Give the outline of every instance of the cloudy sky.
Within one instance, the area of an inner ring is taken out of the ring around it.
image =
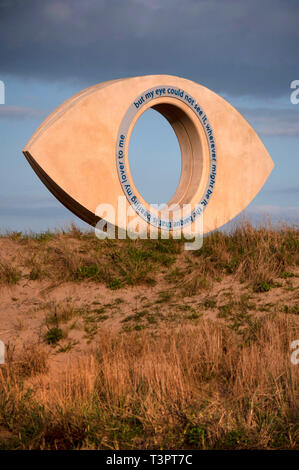
[[[264,187],[247,209],[247,213],[255,216],[267,213],[276,218],[299,221],[299,104],[292,104],[290,82],[299,79],[299,0],[48,0],[0,0],[0,79],[5,83],[5,103],[0,106],[0,230],[43,230],[62,226],[78,220],[53,197],[38,179],[22,155],[21,150],[41,121],[60,103],[78,91],[101,81],[122,77],[151,74],[168,74],[181,76],[205,85],[232,103],[248,120],[261,137],[275,164],[275,168]],[[146,199],[153,202],[165,202],[174,192],[179,177],[180,165],[178,143],[168,123],[154,111],[147,111],[137,123],[130,147],[130,161],[134,178]],[[143,136],[154,130],[151,135],[158,135],[145,152],[141,151]],[[159,164],[159,174],[143,172],[148,159]],[[149,189],[151,180],[155,181],[155,194]],[[165,172],[171,161],[172,173]]]

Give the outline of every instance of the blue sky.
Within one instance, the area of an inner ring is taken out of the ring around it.
[[[263,188],[244,213],[254,218],[269,214],[273,220],[282,219],[299,224],[299,106],[290,102],[290,82],[299,78],[298,48],[299,44],[299,1],[264,0],[248,2],[244,0],[186,0],[182,2],[175,0],[156,1],[152,0],[99,0],[73,1],[0,0],[0,78],[5,84],[5,104],[0,104],[0,230],[43,230],[66,226],[72,221],[83,227],[89,227],[61,205],[39,180],[23,156],[22,149],[36,128],[55,107],[79,90],[108,79],[156,73],[171,74],[185,77],[205,85],[221,95],[240,111],[261,137],[275,164],[274,170]],[[130,164],[135,182],[145,198],[152,202],[166,202],[174,192],[179,177],[180,161],[178,143],[170,126],[156,111],[147,111],[135,126],[130,146]],[[145,149],[143,143],[148,134],[156,136]],[[153,170],[144,170],[150,160]],[[156,165],[160,168],[158,173],[153,173]],[[151,190],[153,180],[155,191]]]

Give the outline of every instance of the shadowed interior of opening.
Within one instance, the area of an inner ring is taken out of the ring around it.
[[[129,161],[131,173],[134,183],[141,196],[149,203],[167,204],[172,211],[174,207],[181,207],[185,204],[194,203],[194,197],[198,198],[198,194],[203,174],[203,148],[201,138],[193,120],[182,108],[172,103],[162,102],[153,106],[140,116],[133,129],[129,147]],[[178,158],[174,158],[175,151],[171,149],[170,135],[179,148],[176,154],[180,153],[180,171],[178,171]],[[165,133],[166,128],[168,132],[168,137]],[[171,125],[167,127],[167,121]],[[176,178],[175,185],[172,183]],[[178,139],[173,139],[175,135]],[[155,111],[159,112],[158,116]]]
[[[180,146],[181,154],[181,171],[180,180],[176,192],[168,203],[168,207],[175,205],[181,206],[184,204],[189,204],[197,191],[202,177],[203,169],[203,154],[202,143],[200,137],[192,119],[179,107],[173,104],[167,103],[161,103],[151,107],[163,115],[167,120],[173,129],[177,137]]]
[[[172,198],[176,191],[180,180],[181,170],[181,152],[179,143],[176,135],[172,127],[159,111],[150,108],[140,116],[133,129],[129,146],[129,164],[132,177],[138,191],[147,202],[153,204],[166,204]]]

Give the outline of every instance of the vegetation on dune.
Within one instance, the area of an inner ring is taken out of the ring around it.
[[[299,366],[291,362],[291,342],[299,338],[298,301],[299,231],[293,227],[254,227],[247,222],[230,233],[214,232],[204,238],[203,248],[196,251],[184,251],[183,240],[98,240],[93,233],[82,232],[74,226],[69,230],[52,233],[33,234],[11,233],[0,237],[0,288],[10,293],[5,302],[20,310],[23,302],[18,285],[45,290],[55,286],[63,291],[63,282],[69,282],[66,298],[52,296],[33,299],[25,316],[18,316],[13,326],[19,337],[35,319],[35,340],[17,349],[9,342],[6,352],[6,363],[0,366],[0,449],[292,449],[299,448]],[[53,357],[66,358],[70,352],[71,363],[61,371],[53,370]],[[110,327],[117,317],[120,329],[114,333]],[[75,293],[77,287],[84,291],[84,299]],[[79,342],[84,349],[72,351]],[[102,292],[92,297],[89,292]],[[213,320],[205,318],[207,312]]]
[[[165,330],[156,336],[145,330],[115,335],[103,329],[99,339],[93,346],[93,350],[71,365],[67,373],[55,381],[30,382],[36,375],[47,371],[47,357],[33,345],[31,354],[19,357],[11,356],[8,364],[0,369],[0,425],[11,432],[11,437],[1,443],[2,448],[30,449],[181,449],[296,448],[299,443],[298,385],[299,378],[296,366],[291,363],[289,345],[298,327],[290,316],[280,316],[275,318],[265,317],[261,325],[245,343],[227,327],[211,321],[200,320],[200,327],[186,326],[180,329]]]
[[[17,283],[24,275],[31,280],[50,279],[58,280],[83,281],[89,280],[104,283],[111,289],[120,289],[126,286],[139,284],[152,285],[156,283],[156,274],[165,271],[165,276],[170,282],[180,286],[185,295],[191,295],[199,289],[208,289],[214,281],[226,275],[232,275],[241,282],[247,282],[255,292],[266,292],[275,286],[274,279],[278,277],[287,278],[293,275],[291,267],[299,265],[299,232],[297,228],[284,226],[277,228],[265,226],[255,228],[249,223],[244,223],[229,234],[217,231],[205,237],[203,247],[199,250],[185,252],[183,248],[184,240],[129,240],[98,240],[92,232],[84,233],[73,226],[71,230],[63,232],[26,235],[19,233],[6,234],[21,251],[21,255],[12,263],[8,263],[7,258],[0,260],[0,283]]]

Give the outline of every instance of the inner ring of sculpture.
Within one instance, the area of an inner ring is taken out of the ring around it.
[[[207,117],[202,109],[189,94],[183,90],[166,86],[161,86],[147,90],[136,98],[127,111],[123,119],[119,130],[116,155],[117,165],[120,182],[125,195],[133,208],[144,220],[153,225],[174,230],[191,224],[203,211],[211,198],[216,178],[216,148],[213,133]],[[167,204],[166,209],[154,211],[139,193],[132,179],[129,166],[129,144],[132,131],[139,117],[149,108],[154,109],[166,118],[172,127],[177,137],[180,146],[182,163],[180,180],[175,194]],[[186,212],[181,210],[186,204],[190,205]],[[163,97],[159,96],[160,90],[164,90]]]

